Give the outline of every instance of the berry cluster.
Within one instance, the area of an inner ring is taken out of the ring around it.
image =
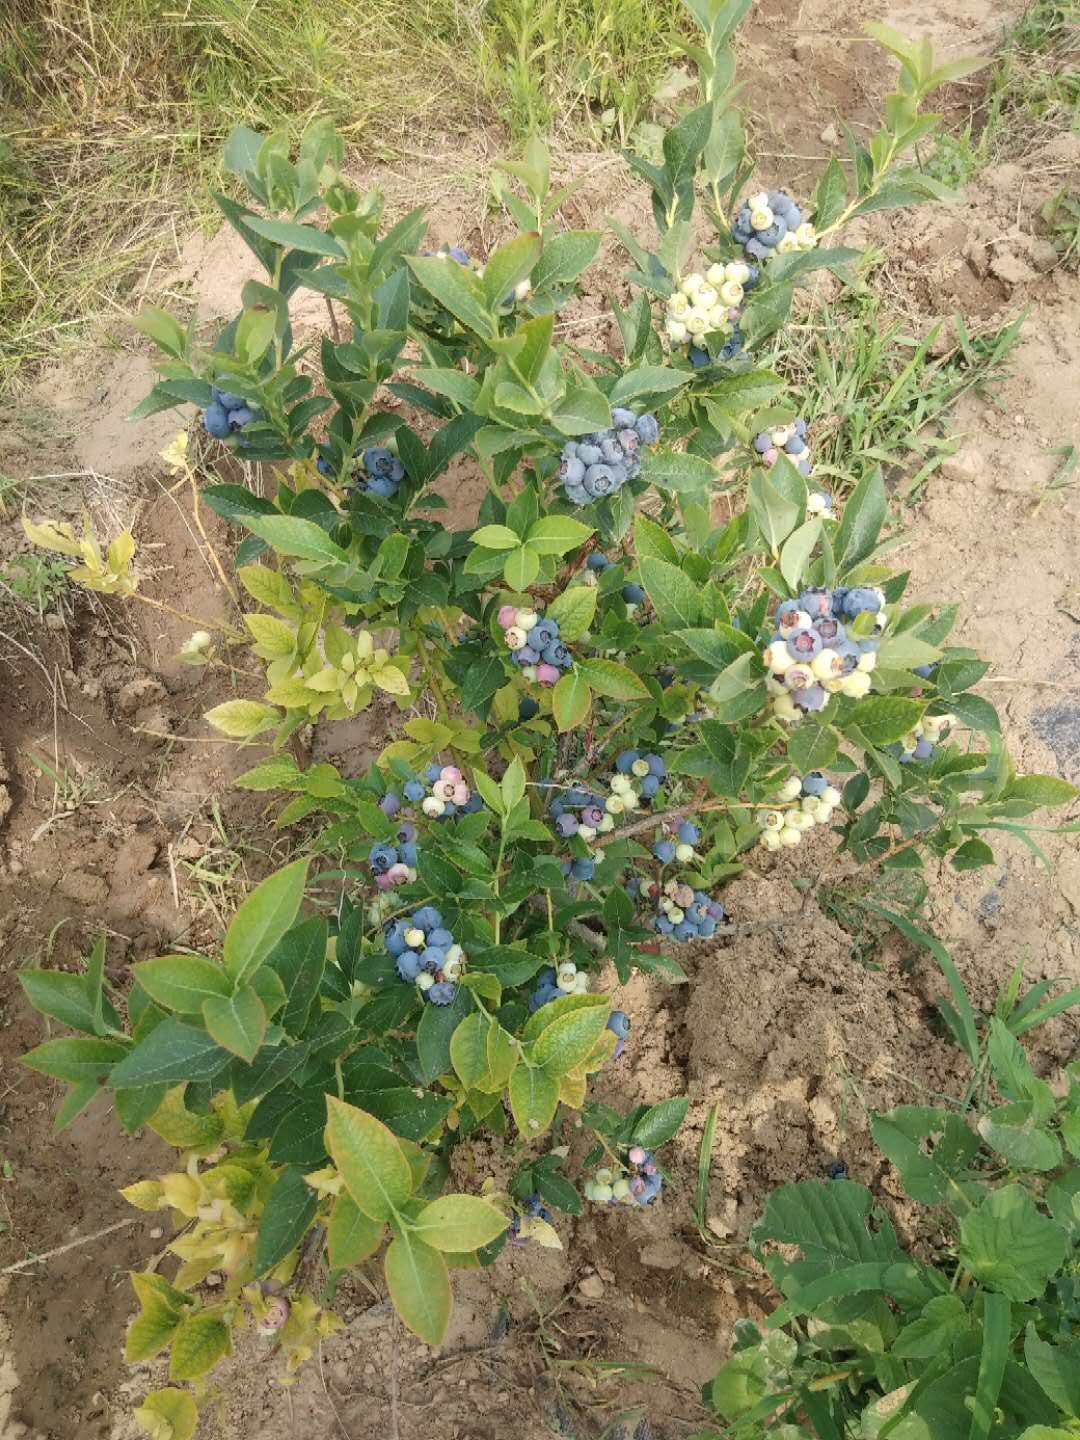
[[[374,845],[369,852],[368,860],[377,886],[381,891],[414,881],[417,877],[418,849],[416,842],[417,832],[415,826],[405,821],[398,830],[396,844],[381,842]],[[396,796],[386,795],[380,803],[386,813],[394,813],[400,804]],[[388,801],[396,802],[393,810],[387,810]]]
[[[782,810],[763,810],[758,812],[756,818],[762,829],[759,842],[763,848],[771,851],[800,844],[803,832],[817,825],[826,825],[830,823],[833,812],[841,802],[841,792],[829,783],[821,772],[815,771],[804,777],[792,776],[782,786],[777,796],[778,802],[794,808]]]
[[[657,903],[657,912],[652,920],[652,928],[659,934],[679,942],[712,938],[719,923],[727,919],[727,913],[722,903],[700,890],[695,890],[688,884],[672,876],[662,886],[655,882],[639,883],[639,892]]]
[[[427,767],[422,778],[413,777],[404,784],[402,793],[405,801],[412,805],[419,804],[423,815],[430,819],[450,819],[459,813],[475,813],[484,807],[479,793],[471,790],[458,766],[443,766],[435,762]],[[388,815],[395,815],[403,804],[402,797],[395,791],[390,791],[380,799],[380,808]],[[414,831],[410,838],[416,839]]]
[[[596,578],[612,566],[613,563],[602,551],[591,551],[586,560],[586,577],[589,582],[595,584]],[[622,598],[629,608],[643,603],[646,597],[646,593],[642,586],[636,583],[627,583],[622,588]]]
[[[588,973],[578,970],[575,963],[571,961],[564,961],[559,963],[558,970],[551,966],[545,966],[537,974],[536,985],[528,1003],[530,1013],[534,1013],[542,1007],[563,995],[588,993]]]
[[[551,618],[542,618],[534,609],[506,604],[498,610],[497,620],[515,662],[521,667],[526,679],[550,686],[558,682],[561,671],[571,668],[573,657],[569,649],[561,639],[558,622]]]
[[[526,1244],[530,1238],[527,1222],[523,1233],[522,1219],[524,1215],[526,1221],[538,1219],[553,1225],[553,1217],[551,1212],[543,1203],[539,1193],[532,1193],[520,1202],[520,1212],[515,1209],[511,1215],[509,1227],[509,1243],[515,1248],[519,1248]]]
[[[568,839],[576,835],[587,842],[593,840],[598,833],[608,833],[615,827],[614,813],[607,811],[604,797],[594,792],[584,790],[579,787],[572,787],[553,798],[549,810],[556,823],[556,829],[559,835]],[[592,878],[576,876],[575,878]]]
[[[394,498],[406,473],[403,464],[397,456],[384,447],[373,446],[364,449],[360,458],[360,469],[354,462],[346,489],[360,493],[368,492],[384,499]],[[324,452],[315,463],[319,472],[328,478],[335,479],[335,470]]]
[[[225,439],[241,430],[256,417],[258,412],[241,396],[212,387],[212,401],[202,414],[202,423],[205,431],[214,438]]]
[[[599,1168],[583,1187],[586,1198],[597,1204],[610,1205],[621,1203],[644,1206],[653,1202],[662,1190],[662,1176],[651,1152],[640,1146],[634,1146],[629,1150],[627,1173],[618,1176],[609,1168]]]
[[[725,360],[733,358],[741,351],[743,338],[738,326],[741,305],[746,291],[756,283],[758,276],[757,268],[737,261],[724,264],[717,263],[710,266],[704,275],[695,271],[681,280],[666,303],[665,329],[673,346],[689,342],[689,359],[696,369],[710,362],[710,352],[705,342],[707,335],[717,335],[725,338],[717,351],[717,358]]]
[[[880,632],[885,626],[884,593],[875,587],[861,586],[850,588],[811,588],[778,607],[775,617],[776,631],[761,655],[768,670],[766,689],[771,696],[774,716],[788,724],[804,713],[823,709],[833,692],[855,699],[863,698],[871,689],[870,673],[875,667]],[[874,634],[865,636],[849,633],[850,622],[866,612],[874,615]]]
[[[436,1005],[448,1005],[454,1000],[464,958],[462,947],[456,943],[452,932],[443,926],[441,913],[431,905],[420,908],[409,917],[396,920],[386,927],[384,935],[387,952],[395,961],[398,975],[403,982],[415,984],[425,999]]]
[[[775,463],[782,450],[803,476],[809,476],[812,471],[811,457],[807,441],[807,421],[799,416],[791,425],[783,425],[761,432],[754,437],[753,446],[763,465],[770,467]]]
[[[938,742],[954,718],[950,713],[936,716],[924,716],[908,734],[904,736],[895,751],[901,764],[909,764],[915,761],[926,761],[932,759]]]
[[[627,481],[636,477],[640,469],[639,446],[655,444],[659,437],[659,424],[652,414],[635,415],[632,410],[618,407],[612,410],[612,427],[565,442],[558,474],[568,500],[574,505],[585,505],[618,492]]]
[[[782,254],[813,249],[817,243],[817,234],[813,225],[803,220],[802,210],[784,192],[759,192],[742,206],[732,223],[732,236],[754,260],[765,261],[773,252]]]

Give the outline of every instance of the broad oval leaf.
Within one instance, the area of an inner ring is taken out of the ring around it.
[[[411,1171],[400,1144],[388,1128],[369,1114],[332,1096],[327,1096],[326,1147],[342,1176],[348,1191],[359,1208],[373,1220],[384,1221],[395,1215],[408,1198],[412,1188]]]

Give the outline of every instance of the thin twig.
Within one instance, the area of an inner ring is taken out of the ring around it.
[[[106,1227],[93,1234],[76,1239],[39,1255],[36,1255],[6,1267],[0,1271],[0,1276],[17,1273],[32,1265],[40,1264],[80,1247],[97,1241],[109,1235],[139,1222],[139,1216],[133,1216]]]

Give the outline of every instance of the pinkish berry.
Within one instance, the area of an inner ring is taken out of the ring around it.
[[[767,466],[772,466],[775,462],[778,456],[778,452],[776,447],[771,446],[762,454],[762,461]]]
[[[440,772],[440,780],[456,785],[462,780],[462,772],[455,766],[444,766]]]
[[[392,887],[393,881],[391,880],[389,870],[374,877],[375,883],[378,888],[383,891],[387,890]]]
[[[635,1146],[630,1149],[628,1157],[631,1164],[640,1165],[646,1160],[646,1152],[644,1148],[640,1146]]]
[[[516,624],[516,607],[509,605],[504,605],[499,609],[497,617],[498,623],[502,628],[507,629]]]
[[[453,793],[452,797],[454,805],[463,806],[468,802],[470,796],[470,791],[468,786],[461,781],[453,785]]]
[[[646,1183],[644,1179],[639,1176],[630,1181],[630,1192],[636,1196],[644,1195],[646,1188]]]
[[[409,874],[408,867],[400,863],[391,866],[385,873],[385,877],[391,886],[396,886],[407,882],[409,878]]]
[[[633,429],[625,429],[617,433],[617,438],[624,451],[632,452],[638,447],[639,439],[636,433]]]
[[[655,1175],[658,1168],[654,1162],[648,1161],[641,1167],[644,1175]]]
[[[288,1320],[290,1308],[288,1302],[284,1298],[278,1297],[271,1301],[264,1315],[258,1322],[258,1329],[265,1334],[272,1334],[282,1329]]]
[[[538,682],[545,685],[555,685],[560,677],[560,670],[556,667],[552,665],[544,663],[537,666],[536,677]]]

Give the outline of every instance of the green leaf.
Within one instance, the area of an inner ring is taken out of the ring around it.
[[[880,747],[899,740],[913,729],[926,710],[926,703],[902,697],[870,695],[856,704],[844,729],[850,725],[855,727],[870,745]]]
[[[892,1353],[900,1359],[930,1359],[940,1354],[950,1352],[954,1344],[969,1334],[971,1327],[971,1320],[966,1306],[957,1295],[937,1295],[927,1301],[918,1318],[905,1326],[895,1340]]]
[[[323,528],[315,522],[296,515],[245,516],[243,524],[279,554],[329,565],[349,564],[349,554],[332,542]]]
[[[462,1194],[443,1195],[429,1204],[410,1223],[409,1228],[417,1239],[439,1251],[454,1253],[474,1251],[490,1243],[505,1231],[509,1223],[506,1216],[492,1204],[478,1197]]]
[[[1010,785],[1006,793],[1007,799],[1020,799],[1036,805],[1045,806],[1054,806],[1066,804],[1077,797],[1079,792],[1076,787],[1057,777],[1045,775],[1033,774],[1018,777]]]
[[[1061,1146],[1056,1136],[1041,1128],[1031,1114],[1031,1108],[1026,1102],[1001,1107],[981,1116],[977,1123],[977,1129],[985,1144],[1003,1157],[1011,1168],[1045,1172],[1055,1169],[1062,1163]]]
[[[741,655],[753,652],[757,649],[750,637],[728,625],[718,623],[711,629],[700,628],[675,631],[677,638],[681,640],[700,658],[719,672],[725,669]]]
[[[775,555],[782,544],[795,528],[800,518],[801,507],[785,495],[777,482],[779,478],[762,469],[755,469],[751,474],[747,492],[749,507],[766,544]]]
[[[539,555],[562,555],[581,545],[594,533],[594,529],[569,516],[561,515],[539,517],[530,527],[527,537],[528,546]]]
[[[676,1134],[683,1123],[689,1106],[689,1099],[685,1097],[672,1097],[649,1108],[636,1124],[633,1131],[633,1142],[651,1150],[667,1142]]]
[[[177,954],[157,957],[137,964],[133,971],[134,977],[153,1000],[164,1007],[185,1014],[199,1014],[205,1000],[229,995],[234,987],[232,982],[221,966],[202,956]]]
[[[548,1128],[553,1118],[558,1104],[558,1081],[543,1069],[522,1063],[515,1068],[509,1080],[509,1097],[514,1120],[523,1138],[531,1140]]]
[[[625,406],[642,396],[664,396],[669,395],[686,385],[691,378],[685,371],[675,370],[665,366],[643,364],[626,371],[617,379],[609,394],[609,401],[614,406]],[[649,460],[655,458],[651,452],[647,452]]]
[[[169,1378],[173,1381],[191,1380],[203,1375],[231,1350],[230,1331],[219,1315],[204,1309],[184,1317],[173,1338],[170,1351]]]
[[[703,497],[708,496],[716,476],[713,463],[698,456],[686,453],[670,451],[646,452],[642,455],[640,477],[659,488],[679,494],[688,494]]]
[[[821,519],[814,518],[801,525],[789,535],[781,550],[780,559],[780,571],[793,593],[797,591],[800,583],[807,570],[811,556],[821,534],[822,524]]]
[[[804,1259],[796,1271],[804,1279],[814,1278],[847,1264],[902,1261],[906,1258],[900,1249],[891,1223],[874,1206],[870,1191],[852,1181],[817,1182],[803,1181],[781,1187],[769,1195],[763,1217],[752,1226],[751,1241],[756,1254],[767,1240],[801,1249]],[[785,1260],[780,1262],[782,1274],[787,1277],[795,1267]]]
[[[1020,1302],[1039,1298],[1049,1280],[1063,1265],[1068,1249],[1067,1235],[1060,1225],[1042,1215],[1025,1189],[1017,1184],[1009,1184],[987,1195],[977,1209],[963,1217],[960,1228],[959,1258],[981,1284]]]
[[[595,615],[597,604],[597,592],[595,587],[579,585],[569,587],[556,596],[545,612],[547,618],[554,619],[559,626],[560,638],[564,643],[571,644],[581,639],[588,629]]]
[[[1032,1376],[1051,1401],[1066,1415],[1080,1418],[1080,1340],[1076,1339],[1060,1344],[1047,1343],[1040,1338],[1033,1322],[1029,1321],[1025,1330],[1024,1357]]]
[[[385,1256],[384,1271],[388,1290],[395,1309],[407,1327],[429,1345],[440,1345],[446,1333],[452,1306],[451,1290],[446,1261],[438,1251],[414,1239],[407,1232],[397,1236],[391,1243]]]
[[[698,161],[710,137],[713,126],[713,102],[709,101],[684,115],[679,122],[665,133],[662,144],[667,178],[676,194],[691,193]]]
[[[1001,1391],[1010,1342],[1011,1305],[1005,1296],[991,1293],[984,1296],[983,1319],[983,1342],[976,1388],[971,1407],[972,1417],[968,1440],[987,1440],[994,1422],[998,1398]]]
[[[225,937],[223,955],[226,968],[235,985],[242,986],[260,966],[294,922],[304,893],[309,861],[305,859],[293,862],[263,880],[243,902],[232,919]]]
[[[242,222],[245,228],[275,244],[308,253],[337,258],[345,258],[345,251],[333,237],[313,227],[293,222],[245,216]]]
[[[787,757],[800,774],[828,768],[836,757],[838,746],[837,736],[831,727],[808,720],[801,723],[787,734]]]
[[[125,1344],[124,1358],[130,1364],[142,1363],[152,1358],[168,1345],[176,1332],[183,1318],[183,1309],[172,1305],[161,1295],[153,1291],[144,1291],[140,1298],[141,1310],[128,1327]]]
[[[411,1171],[400,1144],[388,1128],[369,1114],[332,1096],[327,1096],[328,1117],[326,1131],[327,1148],[357,1206],[372,1219],[382,1221],[390,1219],[404,1204],[412,1190]]]
[[[480,384],[473,378],[456,369],[420,367],[413,372],[415,380],[438,394],[446,396],[463,407],[472,408],[480,394]]]
[[[521,538],[507,526],[500,524],[490,524],[481,527],[472,534],[471,538],[473,543],[481,548],[499,551],[517,548],[521,542]]]
[[[875,903],[872,907],[915,944],[930,951],[946,979],[955,1007],[956,1028],[953,1033],[957,1043],[965,1052],[973,1065],[979,1064],[979,1043],[974,1011],[960,975],[946,949],[936,937],[912,924],[906,917]]]
[[[538,291],[549,283],[566,284],[577,278],[592,262],[598,250],[601,238],[600,231],[564,231],[545,241],[542,253],[532,276],[534,288]]]
[[[266,965],[281,979],[286,995],[286,1002],[278,1021],[288,1034],[297,1037],[304,1033],[324,974],[328,936],[327,922],[322,916],[314,916],[290,928],[267,956]]]
[[[523,950],[507,946],[494,946],[470,953],[470,969],[489,972],[495,975],[505,987],[513,987],[523,983],[532,977],[544,962],[541,957],[532,955]]]
[[[636,556],[639,562],[648,557],[658,559],[677,566],[678,553],[666,529],[640,512],[634,519],[634,547]]]
[[[512,299],[515,286],[530,275],[540,257],[541,243],[539,233],[528,232],[518,236],[497,248],[486,261],[482,281],[488,308],[493,309],[502,305],[508,298]]]
[[[508,586],[515,591],[523,591],[536,580],[540,567],[539,554],[528,545],[524,545],[507,553],[503,568],[503,576]]]
[[[112,1089],[131,1089],[164,1083],[209,1081],[230,1063],[231,1055],[202,1029],[181,1022],[174,1017],[167,1017],[141,1040],[110,1073],[109,1084]]]
[[[483,283],[472,271],[449,259],[435,257],[405,256],[406,261],[422,287],[467,328],[484,338],[491,338],[497,331],[487,305]]]
[[[238,699],[221,703],[205,712],[205,718],[219,731],[232,738],[249,739],[258,734],[277,727],[282,718],[281,711],[273,706],[255,701]]]
[[[185,330],[170,313],[156,307],[146,305],[132,322],[134,327],[154,341],[160,349],[177,359],[183,358],[185,348]]]
[[[843,515],[833,537],[833,548],[840,578],[869,557],[876,544],[878,536],[887,514],[887,498],[880,469],[876,468],[865,475],[845,504]]]
[[[605,659],[581,660],[576,668],[584,677],[592,691],[619,701],[649,700],[650,692],[642,680],[624,665]]]
[[[254,1264],[256,1278],[261,1277],[273,1269],[291,1254],[307,1232],[318,1208],[318,1195],[306,1182],[302,1170],[290,1166],[279,1174],[267,1198],[259,1226]]]
[[[375,1253],[381,1243],[384,1231],[383,1223],[371,1219],[358,1208],[348,1192],[343,1190],[335,1200],[327,1231],[330,1265],[332,1269],[341,1269],[361,1262]]]
[[[958,871],[970,870],[982,867],[993,862],[993,852],[990,846],[983,841],[976,838],[972,838],[960,845],[953,853],[951,857],[951,863],[953,868]]]
[[[214,997],[205,1001],[202,1008],[203,1017],[209,1032],[220,1045],[250,1064],[264,1041],[267,1025],[266,1011],[256,991],[250,984],[228,997]]]
[[[587,679],[578,666],[561,676],[555,687],[552,695],[553,713],[560,733],[576,728],[584,722],[589,713],[591,705],[591,692]]]
[[[686,629],[698,626],[703,618],[701,589],[678,567],[658,558],[646,557],[639,562],[644,587],[661,623],[671,629]]]
[[[833,156],[819,178],[814,196],[814,224],[820,230],[826,229],[840,216],[847,202],[847,185],[843,170],[837,158]]]
[[[29,1002],[40,1014],[52,1017],[70,1028],[93,1034],[97,1029],[95,1003],[89,992],[85,976],[35,969],[18,972],[18,977]]]
[[[571,437],[580,436],[610,427],[611,421],[609,404],[605,396],[597,389],[580,387],[568,390],[552,417],[553,423],[560,433]]]
[[[465,989],[459,989],[452,1003],[445,1006],[425,1005],[417,1031],[417,1048],[422,1077],[428,1084],[450,1068],[450,1045],[452,1036],[458,1025],[473,1008]]]
[[[931,1107],[903,1106],[872,1118],[872,1132],[875,1142],[897,1169],[905,1189],[912,1198],[926,1205],[957,1202],[961,1210],[967,1206],[958,1182],[979,1151],[978,1139],[960,1117],[952,1112]]]
[[[68,1126],[93,1100],[99,1092],[100,1088],[99,1082],[95,1079],[81,1081],[70,1086],[55,1114],[52,1127],[52,1134],[58,1134]],[[133,1127],[125,1126],[129,1131]],[[123,1115],[120,1120],[124,1123]]]
[[[594,1050],[596,1043],[606,1026],[609,1012],[608,1007],[596,1005],[561,1016],[545,1029],[535,1043],[533,1055],[534,1062],[557,1078],[578,1068]]]
[[[21,1062],[32,1070],[58,1080],[73,1083],[88,1081],[101,1082],[132,1052],[121,1041],[99,1038],[83,1038],[68,1037],[49,1040],[21,1056]]]

